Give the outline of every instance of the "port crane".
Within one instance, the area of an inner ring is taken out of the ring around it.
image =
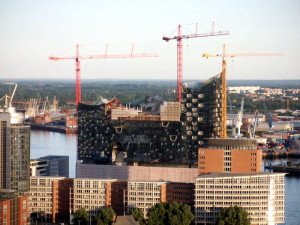
[[[75,60],[76,83],[75,88],[75,102],[77,107],[80,102],[81,102],[81,70],[80,61],[84,59],[84,60],[89,59],[98,59],[115,58],[113,59],[120,58],[131,58],[152,57],[158,57],[158,55],[153,53],[134,53],[134,45],[132,45],[131,52],[127,54],[108,54],[108,44],[106,44],[105,54],[95,55],[80,56],[79,51],[79,46],[77,43],[76,48],[76,55],[74,56],[65,57],[49,56],[49,60],[55,61],[64,60]]]
[[[232,136],[237,137],[239,138],[243,136],[242,135],[240,131],[243,124],[242,122],[244,109],[244,98],[242,97],[240,109],[237,114],[237,115],[233,120],[234,123],[233,124],[234,126],[233,127],[234,135]],[[236,134],[236,130],[237,128],[237,132]]]
[[[284,54],[280,53],[276,53],[256,52],[252,52],[232,53],[227,53],[226,50],[226,46],[227,45],[223,44],[223,53],[221,54],[214,54],[204,53],[202,56],[208,59],[208,58],[213,57],[221,57],[222,59],[222,70],[221,74],[222,90],[222,99],[221,106],[222,110],[221,129],[221,138],[227,138],[226,126],[227,114],[227,67],[227,63],[226,59],[229,58],[241,57],[254,56],[281,56]]]
[[[215,25],[213,22],[211,32],[205,33],[198,33],[198,24],[196,24],[196,26],[195,33],[189,34],[182,34],[182,25],[179,24],[177,28],[177,35],[172,37],[163,36],[163,40],[167,42],[171,40],[177,40],[177,101],[181,103],[182,97],[182,90],[183,70],[183,39],[196,38],[200,38],[212,36],[229,35],[229,31],[219,31],[215,32],[214,29],[215,29]]]
[[[17,84],[15,83],[4,83],[10,85],[14,85],[14,87],[12,93],[10,95],[6,94],[1,98],[0,97],[0,101],[4,100],[4,109],[6,110],[11,107],[12,107],[12,102],[17,88]]]

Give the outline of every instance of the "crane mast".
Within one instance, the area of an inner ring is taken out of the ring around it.
[[[81,70],[79,56],[79,46],[77,43],[76,48],[76,52],[75,65],[76,75],[76,79],[75,98],[76,106],[78,106],[78,105],[81,101]]]
[[[248,53],[227,53],[226,50],[226,46],[227,45],[223,44],[223,53],[221,54],[214,54],[204,53],[202,56],[208,59],[208,58],[213,57],[222,57],[222,70],[221,74],[222,92],[222,100],[221,107],[222,105],[221,134],[220,138],[226,138],[227,136],[227,65],[226,58],[240,57],[249,56],[281,56],[284,54],[280,53],[265,53],[261,52],[255,53],[256,52]]]
[[[195,38],[199,38],[213,36],[227,35],[230,33],[227,31],[222,31],[214,32],[214,23],[213,23],[211,32],[205,33],[198,33],[198,24],[196,24],[196,29],[195,33],[186,35],[182,33],[182,25],[178,25],[177,30],[177,36],[172,37],[168,37],[164,36],[163,37],[162,39],[167,42],[171,40],[176,40],[177,42],[177,101],[181,103],[182,97],[182,90],[183,70],[183,39]]]
[[[177,48],[177,101],[181,102],[182,96],[182,88],[183,70],[183,51],[182,40],[181,25],[178,25],[178,31]]]
[[[222,112],[221,123],[221,132],[220,137],[223,138],[227,138],[227,64],[225,56],[226,50],[225,43],[223,46],[222,69],[221,76],[222,89],[222,93],[221,95],[222,100],[221,105]]]

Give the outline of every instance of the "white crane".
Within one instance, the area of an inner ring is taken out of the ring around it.
[[[11,95],[5,94],[0,100],[1,102],[4,98],[4,110],[8,110],[7,109],[12,107],[12,102],[17,88],[17,84],[13,83],[4,83],[10,85],[14,85],[14,87]]]
[[[233,136],[238,138],[242,137],[242,135],[240,131],[241,130],[241,126],[243,125],[242,121],[243,117],[244,103],[244,98],[242,98],[240,110],[238,111],[237,115],[233,120]],[[237,133],[236,131],[237,129]]]

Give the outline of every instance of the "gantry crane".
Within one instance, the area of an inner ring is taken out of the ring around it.
[[[50,55],[49,60],[57,61],[62,60],[75,60],[76,81],[75,92],[75,96],[76,107],[81,101],[81,70],[80,61],[83,59],[95,59],[116,58],[131,58],[150,57],[158,57],[158,55],[157,54],[141,53],[137,54],[133,52],[134,46],[135,45],[132,45],[131,52],[127,54],[108,54],[108,45],[106,45],[105,54],[96,55],[80,56],[79,51],[79,46],[77,43],[76,48],[76,54],[75,56],[65,57],[61,57],[51,56]]]
[[[221,105],[222,109],[221,130],[221,134],[220,138],[227,138],[226,126],[227,116],[227,69],[227,65],[226,58],[242,57],[249,56],[281,56],[284,54],[280,53],[271,53],[257,52],[231,53],[227,53],[226,50],[226,46],[224,43],[223,48],[223,53],[221,54],[213,54],[205,53],[204,52],[203,57],[207,58],[212,57],[222,57],[222,70],[221,74],[222,90],[222,101]]]
[[[182,90],[183,70],[183,48],[182,39],[197,38],[213,36],[227,35],[230,33],[227,31],[221,31],[215,32],[214,29],[215,25],[213,23],[211,32],[205,33],[198,33],[198,24],[196,24],[196,28],[195,33],[186,35],[182,34],[182,25],[179,24],[177,28],[177,36],[169,37],[163,36],[163,40],[169,42],[167,41],[173,40],[177,40],[177,101],[181,103],[182,97]]]

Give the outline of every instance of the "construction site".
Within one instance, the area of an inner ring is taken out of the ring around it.
[[[182,102],[164,102],[159,99],[149,98],[147,103],[131,108],[122,105],[117,98],[107,102],[102,102],[97,105],[93,105],[79,104],[78,109],[79,118],[78,123],[79,130],[78,137],[78,159],[86,162],[111,164],[114,163],[123,165],[128,164],[167,164],[195,166],[197,161],[197,149],[204,144],[204,138],[215,137],[221,137],[222,130],[219,125],[222,119],[221,98],[222,92],[220,89],[221,80],[219,75],[204,83],[184,84],[182,91]]]

